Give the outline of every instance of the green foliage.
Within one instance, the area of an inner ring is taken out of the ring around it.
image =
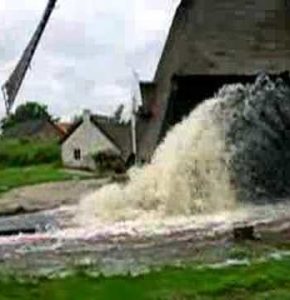
[[[5,131],[5,129],[12,127],[17,124],[23,122],[30,120],[49,119],[50,121],[53,117],[49,114],[47,106],[45,105],[40,104],[36,102],[27,102],[27,103],[20,105],[16,108],[15,112],[11,114],[7,117],[2,120],[2,130]]]
[[[280,261],[270,261],[262,263],[254,263],[249,266],[238,266],[219,269],[196,269],[189,266],[185,268],[167,268],[159,272],[155,272],[134,278],[128,276],[109,278],[101,278],[94,279],[81,274],[62,279],[44,280],[32,283],[18,283],[12,280],[0,283],[0,300],[9,299],[19,299],[26,300],[39,299],[46,300],[50,299],[59,300],[89,300],[93,299],[104,300],[117,300],[122,299],[131,300],[184,300],[197,299],[201,300],[226,299],[240,300],[245,299],[249,300],[260,299],[289,299],[290,291],[290,283],[289,274],[290,260],[287,258]]]
[[[23,139],[19,140],[15,139],[4,139],[0,141],[0,168],[9,167],[17,167],[33,165],[41,164],[54,163],[60,163],[61,159],[60,150],[60,146],[55,140],[49,141],[27,140]]]
[[[118,122],[122,121],[121,120],[122,114],[124,110],[125,106],[124,108],[124,104],[121,104],[121,106],[120,104],[114,114],[114,119]]]
[[[72,123],[75,124],[79,122],[83,119],[83,116],[81,115],[74,115],[72,119]]]
[[[246,247],[235,245],[237,246],[232,247],[229,252],[229,258],[232,259],[242,259],[251,258],[254,254],[252,250]]]
[[[121,156],[117,154],[113,151],[109,150],[105,151],[99,152],[97,154],[93,155],[93,158],[96,164],[98,169],[102,172],[113,171],[117,173],[123,173],[126,171],[124,163],[120,157]]]
[[[0,169],[0,194],[9,191],[10,189],[22,186],[48,182],[60,181],[73,179],[76,176],[72,173],[68,173],[64,171],[59,169],[56,165],[52,164],[53,165],[42,165],[26,167],[18,168],[17,167],[11,168]]]

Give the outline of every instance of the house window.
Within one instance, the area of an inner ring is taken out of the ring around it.
[[[81,150],[79,149],[74,149],[74,159],[76,160],[80,160],[81,158]]]

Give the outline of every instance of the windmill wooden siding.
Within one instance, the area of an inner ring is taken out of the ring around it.
[[[150,108],[155,111],[155,116],[149,121],[142,147],[142,156],[149,160],[159,141],[161,128],[163,125],[169,97],[172,88],[171,81],[173,75],[223,75],[230,74],[253,75],[260,71],[267,71],[273,73],[279,73],[290,69],[290,14],[289,1],[284,0],[182,0],[177,10],[155,75],[154,82],[156,86],[155,95],[155,100]]]

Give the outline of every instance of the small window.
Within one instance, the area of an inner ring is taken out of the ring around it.
[[[76,160],[80,160],[81,158],[81,150],[79,149],[74,149],[74,159]]]

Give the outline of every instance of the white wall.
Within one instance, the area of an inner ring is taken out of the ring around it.
[[[90,122],[89,118],[84,118],[83,122],[71,135],[62,145],[62,159],[64,166],[76,168],[87,168],[94,169],[95,165],[91,155],[96,153],[102,151],[110,149],[120,153],[119,149],[92,123]],[[74,155],[74,149],[81,149],[81,160],[75,160]]]

